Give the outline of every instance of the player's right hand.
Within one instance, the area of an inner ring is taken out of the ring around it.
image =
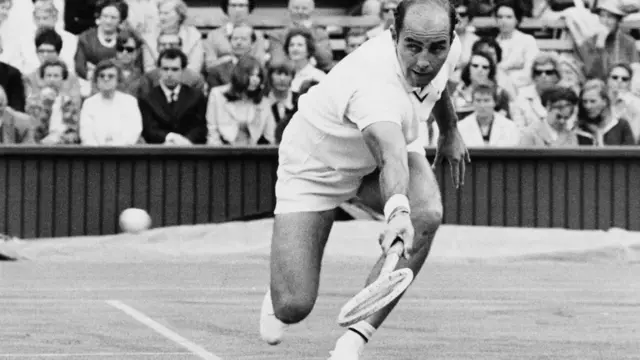
[[[387,224],[383,234],[381,234],[380,240],[380,244],[384,252],[387,253],[394,242],[398,238],[402,240],[404,244],[404,250],[403,255],[407,260],[415,252],[413,248],[414,238],[414,230],[409,213],[405,211],[398,211],[397,213],[393,214]]]

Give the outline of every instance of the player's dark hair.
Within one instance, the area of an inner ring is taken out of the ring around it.
[[[164,50],[160,53],[158,57],[156,66],[159,68],[161,67],[161,60],[164,59],[174,60],[175,59],[180,58],[181,62],[181,68],[184,69],[188,66],[188,58],[186,54],[182,50],[174,48],[170,48]]]
[[[35,39],[35,43],[36,49],[41,45],[45,44],[52,45],[59,55],[63,45],[63,41],[60,35],[53,29],[44,28],[46,29],[40,29],[37,33]]]
[[[572,89],[567,87],[561,86],[554,86],[550,88],[543,91],[541,95],[541,100],[542,104],[546,107],[554,103],[561,101],[566,101],[575,106],[578,104],[579,100],[578,94]]]
[[[222,0],[220,6],[222,10],[225,14],[228,14],[229,0]],[[248,0],[249,13],[250,13],[254,10],[255,6],[255,0]]]
[[[403,28],[406,15],[411,6],[419,4],[427,4],[443,7],[449,12],[450,28],[450,35],[451,41],[453,41],[455,29],[458,21],[458,18],[456,10],[449,0],[403,0],[399,3],[394,15],[394,26],[397,33],[399,34]]]

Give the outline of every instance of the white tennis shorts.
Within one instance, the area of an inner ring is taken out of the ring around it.
[[[327,165],[311,155],[308,138],[301,134],[308,134],[311,129],[303,119],[296,119],[288,124],[288,129],[289,136],[285,133],[279,148],[279,166],[277,172],[277,180],[275,188],[276,200],[275,214],[302,212],[315,212],[335,209],[343,202],[356,196],[364,177],[371,172],[375,171],[376,167],[366,168],[359,172],[349,173],[337,170]],[[419,139],[407,145],[408,152],[416,152],[426,157],[425,151]]]

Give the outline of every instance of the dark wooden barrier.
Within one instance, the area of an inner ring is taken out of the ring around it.
[[[29,147],[9,146],[0,148],[0,233],[26,238],[77,235],[111,234],[117,232],[118,213],[128,207],[147,208],[154,221],[154,226],[219,222],[269,215],[273,209],[278,149],[272,147],[254,148],[225,148],[191,147],[187,148],[147,147],[116,148],[60,147]],[[607,229],[613,226],[640,231],[640,149],[628,148],[592,149],[591,148],[550,150],[522,149],[471,149],[472,163],[468,168],[464,187],[459,192],[453,188],[448,167],[440,166],[435,174],[442,188],[445,223],[484,225],[534,227],[558,227],[580,229]]]

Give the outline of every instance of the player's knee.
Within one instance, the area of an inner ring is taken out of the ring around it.
[[[276,317],[286,324],[295,324],[305,319],[311,312],[315,303],[313,297],[296,294],[284,294],[278,299],[274,299],[274,310]]]
[[[426,238],[431,236],[438,229],[442,222],[443,216],[443,208],[440,201],[431,201],[431,202],[423,204],[412,209],[412,217],[415,225],[416,237],[421,238]]]

